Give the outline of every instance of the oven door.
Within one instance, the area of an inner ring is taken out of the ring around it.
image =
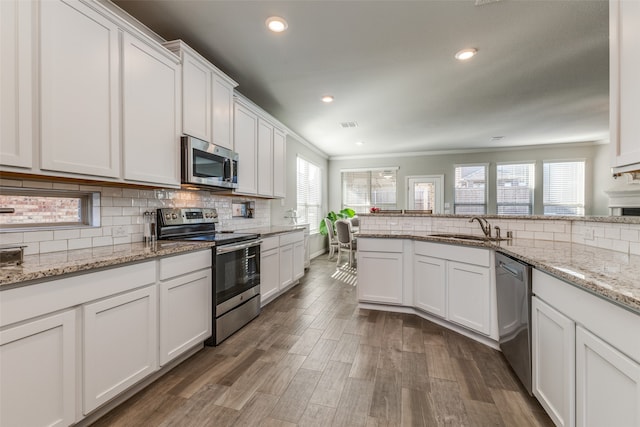
[[[215,284],[215,303],[216,317],[220,316],[226,312],[241,304],[248,298],[259,294],[260,276],[260,240],[216,247],[216,253],[214,266]],[[233,298],[240,295],[240,298]]]

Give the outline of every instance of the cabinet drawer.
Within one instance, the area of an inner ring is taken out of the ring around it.
[[[0,326],[3,326],[49,313],[136,288],[155,283],[156,279],[156,261],[147,262],[119,267],[98,272],[79,275],[16,288],[1,292],[0,303]]]
[[[387,239],[365,238],[358,238],[358,250],[361,251],[377,252],[398,253],[403,253],[403,239]]]
[[[167,257],[160,260],[160,280],[166,280],[170,278],[189,273],[206,268],[210,268],[212,264],[212,249],[207,249],[207,250]]]
[[[465,246],[442,243],[420,242],[415,242],[414,250],[415,254],[440,258],[443,259],[488,267],[491,265],[491,251],[487,249],[467,247]]]
[[[280,243],[280,238],[277,236],[273,237],[269,237],[263,239],[261,247],[261,251],[267,251],[276,248],[278,248]]]
[[[285,245],[297,242],[300,242],[304,240],[304,232],[302,231],[297,231],[297,232],[282,234],[284,235],[280,235],[280,246]]]

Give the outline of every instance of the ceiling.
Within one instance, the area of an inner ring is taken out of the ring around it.
[[[239,83],[239,91],[329,156],[335,157],[444,151],[574,142],[608,141],[609,84],[608,65],[608,2],[604,0],[504,0],[476,6],[474,0],[335,0],[242,1],[202,0],[116,0],[114,2],[168,41],[181,38]],[[268,32],[265,20],[272,15],[284,16],[290,27],[282,34]],[[454,53],[463,48],[477,48],[479,54],[464,63],[454,59]],[[332,104],[323,104],[319,98],[328,93],[336,98]],[[342,128],[341,122],[356,122],[358,127]]]

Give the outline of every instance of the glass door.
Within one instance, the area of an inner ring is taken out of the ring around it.
[[[433,213],[442,213],[443,205],[443,187],[444,175],[430,175],[426,176],[411,176],[407,177],[407,210],[417,210],[430,211]]]

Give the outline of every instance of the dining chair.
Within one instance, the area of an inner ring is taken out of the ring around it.
[[[352,232],[356,233],[359,229],[360,222],[358,217],[357,216],[355,217],[350,218]]]
[[[349,255],[349,267],[351,267],[353,263],[353,255],[357,248],[357,241],[353,238],[353,234],[351,230],[351,222],[348,220],[339,220],[335,222],[336,228],[338,247],[338,254],[337,265],[339,265],[341,260],[341,256],[343,251],[348,251]]]
[[[338,241],[334,230],[334,226],[332,222],[329,218],[323,218],[327,229],[327,234],[329,242],[329,253],[328,260],[335,254],[338,247]]]

